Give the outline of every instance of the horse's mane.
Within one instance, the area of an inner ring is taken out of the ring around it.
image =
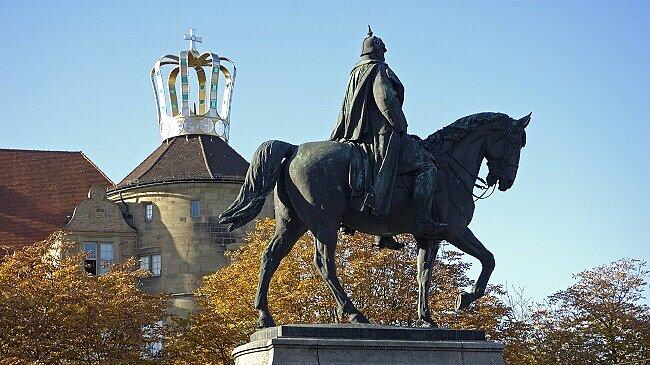
[[[432,152],[440,152],[448,147],[452,143],[460,140],[484,125],[510,118],[509,116],[503,113],[489,112],[482,112],[463,117],[444,127],[435,132],[422,141],[423,145]]]

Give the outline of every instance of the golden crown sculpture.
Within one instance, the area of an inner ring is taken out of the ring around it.
[[[189,28],[189,34],[185,34],[185,40],[190,40],[190,50],[180,52],[179,56],[173,55],[166,55],[160,58],[154,65],[151,71],[151,78],[156,98],[159,128],[163,140],[182,135],[202,134],[218,136],[227,142],[229,137],[231,100],[236,74],[236,68],[233,62],[225,57],[221,57],[214,53],[205,53],[201,54],[195,50],[195,43],[202,43],[202,38],[195,35],[195,29]],[[221,107],[218,111],[218,96],[220,75],[225,81],[221,101]],[[188,74],[191,69],[196,73],[196,79],[191,82]],[[190,86],[194,86],[198,89],[192,93]],[[171,66],[169,73],[163,73],[163,69],[167,70]],[[229,69],[223,63],[230,64]]]

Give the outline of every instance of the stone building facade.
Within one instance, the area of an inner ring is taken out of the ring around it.
[[[88,253],[87,272],[102,274],[102,265],[135,257],[139,259],[142,267],[153,274],[143,280],[143,290],[169,293],[173,298],[173,313],[183,315],[194,308],[193,293],[200,285],[201,279],[228,264],[225,252],[238,246],[253,223],[231,232],[225,226],[218,223],[218,216],[235,200],[249,164],[227,144],[223,140],[200,136],[182,136],[176,140],[166,141],[149,157],[121,182],[108,190],[98,187],[92,188],[87,199],[78,204],[69,222],[63,228],[67,242],[73,242]],[[272,217],[274,211],[271,196],[259,217]],[[181,158],[202,161],[201,165],[184,164]]]
[[[197,289],[203,276],[213,273],[228,263],[224,253],[238,245],[251,225],[246,226],[232,232],[218,222],[218,217],[236,198],[249,165],[234,149],[218,137],[196,135],[192,136],[180,136],[162,143],[157,150],[122,181],[108,192],[108,198],[118,205],[140,237],[133,255],[141,259],[144,268],[148,266],[156,275],[144,280],[144,289],[156,292],[163,291],[171,294],[176,308],[187,310],[193,306],[192,292]],[[270,198],[259,217],[273,217],[272,202]],[[154,260],[160,267],[160,273],[153,269]]]
[[[185,301],[199,285],[202,277],[212,273],[227,264],[224,252],[235,245],[238,237],[216,222],[221,211],[230,204],[227,198],[237,194],[238,186],[234,184],[217,184],[205,182],[183,182],[144,188],[134,188],[122,193],[120,202],[133,216],[133,225],[141,235],[133,254],[141,259],[145,267],[153,265],[154,257],[160,256],[160,274],[143,280],[146,290],[172,293],[175,305],[182,308],[187,307]]]
[[[64,234],[62,238],[64,242],[75,245],[80,250],[87,251],[86,264],[86,271],[96,275],[102,274],[108,268],[107,264],[123,261],[133,256],[138,245],[139,237],[138,232],[125,221],[121,211],[117,205],[107,199],[105,189],[101,187],[92,187],[88,193],[88,197],[77,205],[70,219],[62,228]]]
[[[134,255],[140,258],[145,267],[153,265],[153,258],[160,254],[161,269],[159,274],[146,279],[143,282],[145,290],[156,292],[164,291],[172,294],[175,308],[192,309],[192,292],[197,289],[203,276],[213,273],[228,263],[224,254],[226,250],[234,248],[243,238],[244,230],[229,232],[225,226],[218,224],[218,216],[235,198],[239,189],[238,183],[191,182],[180,182],[171,184],[130,189],[122,192],[119,204],[133,213],[133,225],[139,233],[138,244],[135,248]],[[113,194],[111,198],[115,199],[120,194]]]
[[[92,188],[87,199],[78,205],[72,218],[65,226],[66,239],[87,252],[86,271],[100,275],[110,263],[130,257],[138,258],[142,268],[150,271],[152,275],[142,280],[144,290],[171,293],[175,313],[182,315],[194,307],[192,293],[201,285],[201,279],[228,264],[225,252],[238,246],[253,223],[232,232],[218,222],[218,216],[235,200],[250,164],[228,144],[230,121],[230,106],[236,71],[231,60],[212,53],[198,54],[192,42],[190,50],[181,52],[179,56],[165,55],[155,63],[151,73],[158,113],[158,124],[162,139],[161,145],[121,181],[108,189]],[[273,217],[272,196],[261,212],[260,217]],[[195,84],[189,82],[190,70],[198,77]],[[199,88],[196,94],[189,92],[193,84]],[[168,73],[163,72],[163,67],[173,67]],[[197,100],[190,99],[194,94]]]

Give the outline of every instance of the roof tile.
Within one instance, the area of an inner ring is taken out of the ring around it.
[[[247,161],[225,142],[221,138],[204,135],[193,135],[189,136],[178,136],[164,142],[138,166],[114,188],[119,189],[146,184],[173,181],[216,180],[243,180],[249,165]]]
[[[44,239],[57,229],[61,228],[73,211],[76,205],[86,197],[91,186],[110,187],[114,183],[81,152],[20,150],[12,149],[0,149],[0,245],[19,247]]]

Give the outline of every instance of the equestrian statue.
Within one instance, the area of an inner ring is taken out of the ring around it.
[[[309,230],[314,235],[315,251],[314,263],[336,300],[339,311],[352,323],[369,323],[368,319],[357,309],[344,290],[337,276],[334,259],[339,229],[351,235],[356,231],[376,235],[379,248],[400,249],[404,247],[393,239],[393,235],[408,233],[413,235],[417,243],[418,318],[428,326],[437,327],[431,318],[427,301],[434,262],[441,241],[446,241],[480,261],[481,271],[472,291],[459,293],[457,309],[464,309],[484,294],[495,263],[494,256],[474,235],[468,227],[474,212],[475,203],[474,186],[505,191],[512,187],[517,173],[521,150],[526,144],[525,129],[530,121],[530,114],[520,119],[514,119],[505,114],[488,112],[463,117],[423,139],[407,133],[407,123],[402,107],[404,100],[404,86],[385,61],[386,45],[369,30],[368,36],[363,40],[361,58],[352,70],[340,112],[329,140],[295,145],[276,140],[264,142],[255,152],[243,185],[234,203],[221,214],[220,221],[232,230],[245,225],[259,214],[269,193],[274,190],[276,229],[274,236],[263,253],[255,305],[259,313],[258,324],[260,328],[276,326],[268,307],[267,297],[272,275],[300,237]],[[485,180],[478,176],[483,160],[487,160],[488,174]]]

